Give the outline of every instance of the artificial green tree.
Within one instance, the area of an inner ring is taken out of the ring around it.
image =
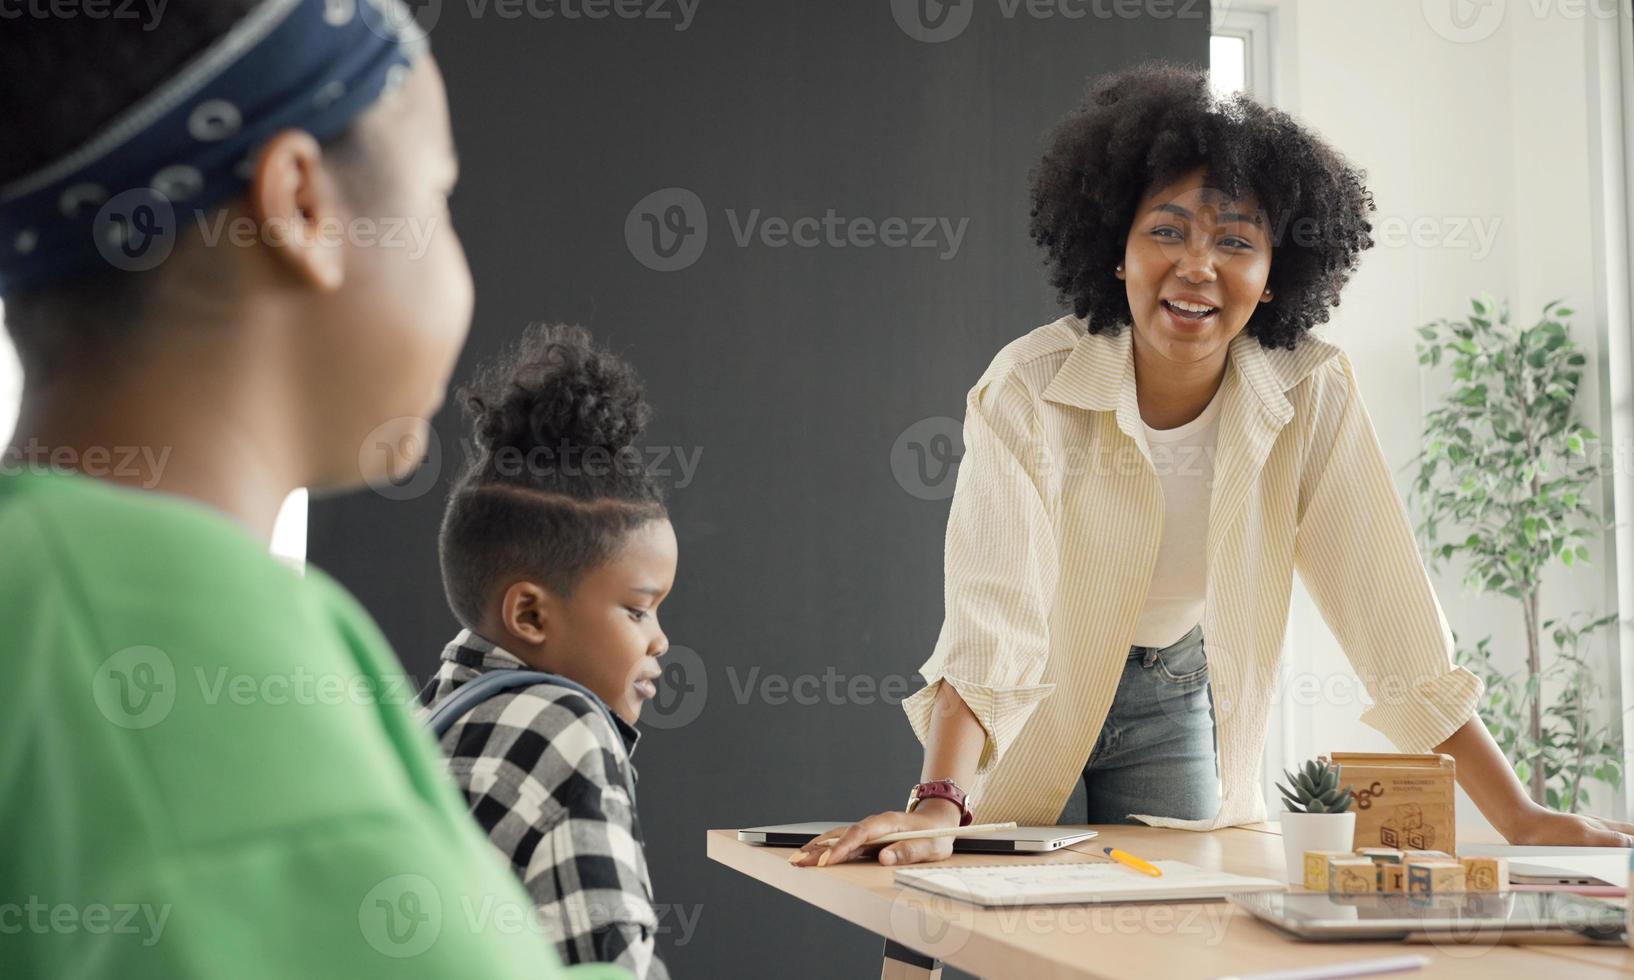
[[[1586,359],[1571,340],[1567,322],[1574,312],[1556,300],[1545,305],[1540,320],[1530,327],[1512,328],[1506,303],[1495,308],[1490,298],[1477,298],[1464,320],[1436,320],[1419,328],[1419,363],[1435,368],[1448,360],[1454,384],[1439,406],[1427,415],[1413,496],[1423,516],[1417,528],[1433,569],[1460,557],[1465,587],[1477,593],[1497,593],[1517,599],[1523,611],[1527,660],[1524,672],[1505,673],[1492,664],[1489,636],[1458,657],[1488,684],[1482,712],[1535,801],[1574,811],[1587,799],[1581,783],[1588,773],[1615,787],[1621,782],[1621,739],[1613,724],[1594,725],[1595,673],[1582,651],[1584,638],[1615,621],[1616,616],[1539,621],[1542,574],[1557,561],[1569,566],[1590,559],[1586,541],[1606,526],[1585,498],[1600,474],[1598,437],[1575,418],[1574,405]],[[1541,633],[1548,629],[1557,654],[1544,665]],[[1542,703],[1545,686],[1560,692],[1552,705]]]

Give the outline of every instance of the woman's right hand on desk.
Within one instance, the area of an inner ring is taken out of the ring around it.
[[[854,824],[825,833],[802,847],[790,858],[790,863],[799,867],[824,866],[850,860],[865,851],[870,840],[895,832],[947,828],[958,828],[962,813],[954,803],[941,799],[929,799],[920,803],[913,812],[891,811],[876,814]],[[896,842],[879,849],[877,860],[884,865],[899,865],[938,861],[949,857],[953,852],[954,837],[947,836]],[[825,846],[825,841],[838,840],[832,848]]]

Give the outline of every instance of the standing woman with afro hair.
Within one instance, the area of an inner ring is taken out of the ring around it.
[[[1202,70],[1149,63],[1092,80],[1085,102],[1058,127],[1032,182],[1032,231],[1069,314],[1003,348],[968,395],[961,469],[946,540],[945,620],[934,652],[921,669],[928,685],[903,704],[926,754],[906,809],[881,813],[837,831],[838,843],[822,857],[824,836],[794,856],[800,865],[846,861],[883,833],[998,819],[1039,825],[1087,817],[1062,810],[1082,778],[1090,823],[1135,822],[1202,830],[1265,820],[1260,765],[1296,569],[1365,685],[1372,703],[1361,716],[1404,751],[1449,753],[1468,795],[1510,842],[1628,846],[1634,826],[1549,810],[1532,802],[1476,712],[1481,682],[1452,661],[1453,641],[1345,353],[1309,333],[1327,318],[1370,238],[1371,196],[1359,171],[1293,118],[1241,95],[1218,100]],[[877,852],[883,865],[938,860],[952,853],[946,837],[895,843]]]

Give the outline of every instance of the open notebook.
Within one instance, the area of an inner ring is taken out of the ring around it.
[[[896,883],[987,907],[999,906],[1154,901],[1213,900],[1236,894],[1285,890],[1285,884],[1276,880],[1248,877],[1201,869],[1183,862],[1162,860],[1151,862],[1165,873],[1160,877],[1149,876],[1117,863],[1010,864],[972,867],[934,867],[898,869],[894,877]]]

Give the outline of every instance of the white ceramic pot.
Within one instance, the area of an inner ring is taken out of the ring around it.
[[[1304,881],[1304,854],[1308,851],[1351,851],[1354,847],[1355,812],[1348,811],[1341,813],[1322,813],[1318,814],[1283,812],[1280,817],[1286,865],[1286,879],[1289,883],[1302,885]]]

